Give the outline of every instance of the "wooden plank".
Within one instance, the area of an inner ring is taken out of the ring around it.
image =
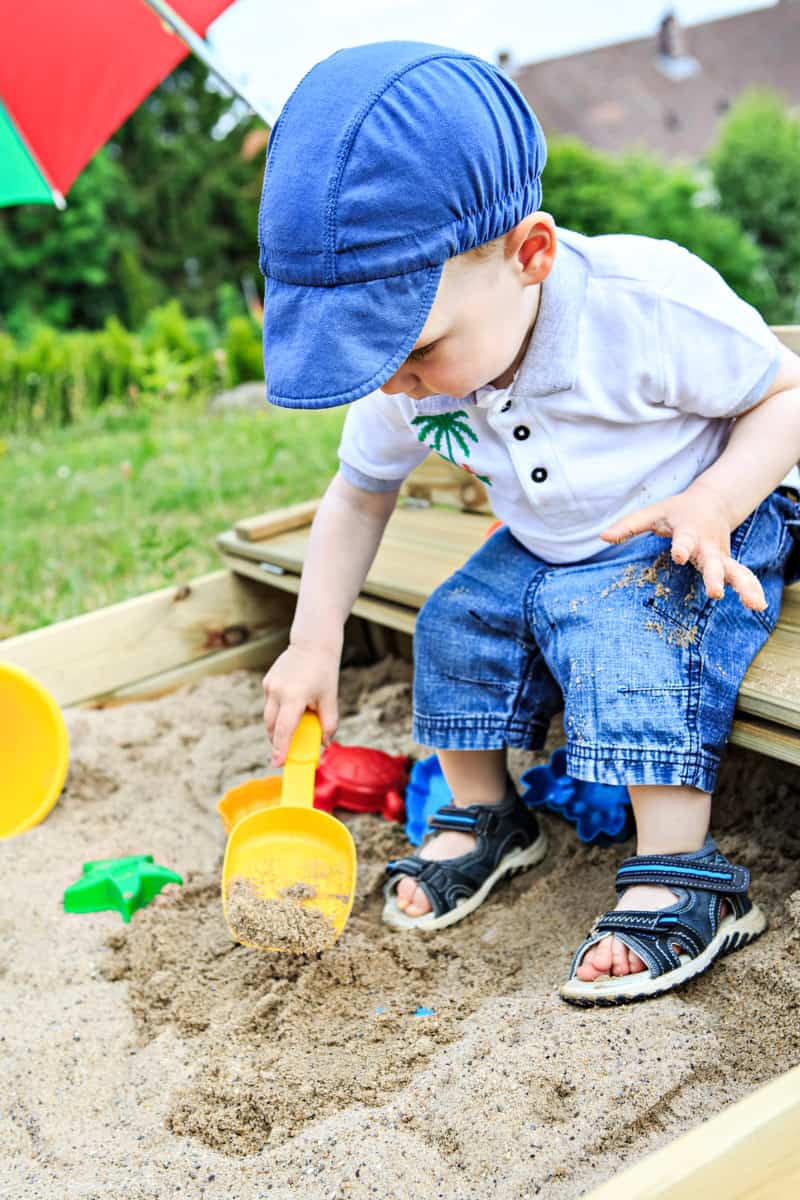
[[[60,704],[79,703],[202,659],[221,649],[232,648],[289,626],[293,609],[291,600],[224,569],[177,586],[165,588],[0,642],[0,659],[23,667],[42,682]]]
[[[220,651],[114,691],[83,702],[82,706],[98,709],[144,700],[154,699],[172,692],[188,684],[196,682],[210,674],[220,674],[241,669],[261,670],[270,665],[274,660],[289,644],[290,625],[288,623],[240,646]]]
[[[800,354],[800,325],[785,325],[783,326],[771,326],[772,330],[783,344],[795,353]]]
[[[800,731],[782,727],[766,720],[745,716],[737,712],[732,728],[730,739],[731,743],[753,750],[764,755],[800,766]]]
[[[800,730],[800,583],[785,589],[780,617],[776,629],[750,666],[739,693],[738,706],[744,712]]]
[[[492,510],[486,489],[479,479],[432,452],[406,479],[401,490],[402,495],[435,504],[441,504],[491,515]]]
[[[741,711],[737,711],[730,738],[731,742],[780,760],[800,765],[800,732],[756,717],[747,716]],[[413,635],[418,609],[366,597],[362,594],[354,603],[353,614],[388,628]],[[236,555],[222,553],[222,559],[233,571],[245,573],[252,578],[293,594],[299,592],[300,576],[293,573],[274,574],[269,563],[267,574],[262,570],[260,564],[252,560],[246,560]]]
[[[234,524],[234,529],[238,536],[247,541],[259,541],[289,530],[304,527],[312,522],[320,502],[319,498],[271,511],[238,521]]]
[[[370,598],[360,594],[352,609],[353,615],[404,633],[413,634],[418,609]],[[223,552],[221,557],[231,570],[285,592],[295,595],[299,592],[300,578],[298,574],[287,572],[275,574],[270,563],[266,572],[262,569],[262,565],[254,560]]]
[[[654,1153],[586,1195],[584,1200],[697,1200],[702,1197],[712,1200],[795,1200],[800,1194],[800,1067],[796,1067],[678,1139]]]
[[[391,516],[381,543],[362,590],[364,594],[418,609],[432,590],[459,568],[480,544],[493,519],[487,516],[438,508],[412,509],[400,507]],[[229,530],[219,535],[217,542],[223,553],[267,564],[262,570],[268,583],[269,564],[291,574],[300,575],[307,548],[309,528],[290,530],[273,538],[266,543],[248,543]]]

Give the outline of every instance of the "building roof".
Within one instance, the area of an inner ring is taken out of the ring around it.
[[[649,38],[617,44],[574,55],[530,64],[514,72],[514,77],[547,132],[576,136],[597,149],[614,153],[637,148],[653,151],[668,159],[697,160],[716,141],[719,119],[746,88],[765,84],[781,93],[790,105],[800,105],[800,0],[782,0],[775,6],[679,30],[672,54],[659,54],[659,31]]]

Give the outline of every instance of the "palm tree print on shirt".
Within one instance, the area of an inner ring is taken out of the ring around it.
[[[434,415],[419,415],[412,420],[411,424],[419,427],[418,440],[427,444],[442,457],[454,465],[463,469],[490,487],[491,479],[487,476],[476,474],[466,463],[456,461],[453,455],[455,445],[467,459],[470,455],[469,441],[478,443],[478,437],[470,425],[468,415],[464,410]],[[427,440],[432,435],[432,441]]]

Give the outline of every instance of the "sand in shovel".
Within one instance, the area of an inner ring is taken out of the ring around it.
[[[315,954],[331,945],[335,937],[334,925],[319,909],[307,906],[302,902],[316,896],[316,889],[304,883],[298,883],[282,890],[280,899],[266,899],[260,896],[250,879],[243,877],[234,877],[227,888],[227,913],[230,926],[243,941],[259,946],[267,946],[294,954]]]

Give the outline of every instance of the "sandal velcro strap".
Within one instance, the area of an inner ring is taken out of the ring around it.
[[[429,820],[429,826],[434,829],[464,832],[471,834],[475,833],[476,821],[475,813],[471,809],[448,805],[440,808]]]
[[[386,865],[386,871],[389,876],[396,874],[410,875],[414,877],[418,876],[424,865],[423,861],[416,857],[407,857],[396,860],[389,861]]]
[[[387,876],[389,880],[397,876],[408,876],[414,878],[427,897],[434,915],[438,916],[447,911],[463,899],[467,899],[474,893],[478,886],[469,869],[461,869],[450,862],[441,863],[435,860],[423,860],[417,857],[410,857],[392,861],[387,864]]]
[[[693,956],[702,952],[705,942],[696,929],[682,920],[678,915],[663,912],[629,911],[612,911],[600,918],[595,927],[596,933],[627,933],[635,935],[654,934],[684,944]]]
[[[621,891],[634,884],[660,884],[666,887],[680,886],[727,895],[747,893],[751,876],[747,868],[732,864],[720,854],[687,861],[684,856],[637,856],[625,861],[616,874],[616,890]]]
[[[497,811],[491,806],[474,805],[466,807],[448,805],[439,809],[429,821],[430,827],[437,830],[459,831],[478,836],[485,834],[491,836],[497,831],[501,818]]]

